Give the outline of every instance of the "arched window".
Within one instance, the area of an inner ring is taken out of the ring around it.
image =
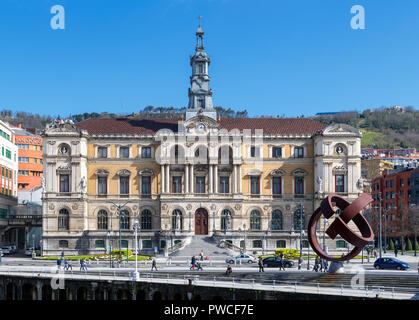
[[[182,230],[183,222],[182,212],[178,209],[174,209],[172,213],[172,229],[175,230]]]
[[[121,211],[120,212],[120,229],[123,230],[129,230],[130,228],[130,219],[129,212],[127,210],[123,210]]]
[[[104,240],[96,240],[95,243],[95,247],[98,248],[105,248],[105,244]]]
[[[284,240],[278,240],[276,243],[276,247],[279,248],[286,248],[286,241]]]
[[[61,230],[69,230],[69,213],[67,209],[64,208],[59,211],[58,220],[58,229]]]
[[[300,230],[300,218],[302,222],[302,227],[304,230],[305,222],[305,217],[303,212],[302,217],[300,217],[300,209],[298,209],[294,212],[293,229],[296,230]]]
[[[107,211],[102,209],[102,210],[99,211],[97,217],[97,226],[98,230],[107,230],[108,228],[108,216]]]
[[[233,151],[231,147],[227,145],[223,145],[219,148],[218,153],[218,163],[221,164],[232,164],[233,162]]]
[[[260,240],[254,240],[253,243],[253,248],[262,248],[262,241]]]
[[[224,209],[221,214],[221,230],[226,230],[228,225],[227,226],[228,222],[229,219],[231,223],[231,213],[228,209]],[[230,227],[231,229],[231,224]]]
[[[260,230],[261,228],[261,215],[259,211],[257,210],[252,210],[250,216],[250,230]]]
[[[146,209],[144,209],[141,213],[141,230],[151,230],[152,228],[152,213],[150,210]]]
[[[346,246],[346,242],[343,240],[337,240],[336,243],[336,248],[345,248]]]
[[[279,210],[277,209],[272,212],[272,230],[281,230],[283,229],[282,218],[282,212]]]
[[[66,240],[59,240],[59,247],[64,248],[68,248],[68,241]]]

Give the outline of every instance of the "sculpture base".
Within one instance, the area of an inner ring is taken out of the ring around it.
[[[345,273],[345,271],[344,266],[342,262],[331,262],[329,267],[328,269],[328,273]]]

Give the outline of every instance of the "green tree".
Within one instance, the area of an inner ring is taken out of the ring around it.
[[[407,238],[406,250],[409,251],[413,250],[412,249],[412,244],[410,240],[410,238]]]
[[[394,252],[394,243],[392,239],[390,237],[389,244],[389,250],[393,250]]]

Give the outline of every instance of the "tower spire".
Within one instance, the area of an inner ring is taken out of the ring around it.
[[[210,78],[208,74],[208,67],[210,63],[210,58],[205,51],[203,44],[203,37],[204,33],[201,27],[201,22],[202,16],[198,15],[199,23],[198,29],[196,32],[197,43],[195,53],[190,59],[190,64],[192,68],[192,74],[190,78],[190,82],[191,86],[188,91],[189,101],[188,109],[186,113],[186,120],[199,114],[210,117],[216,120],[216,112],[213,107],[212,98],[212,89],[210,89],[209,84]]]

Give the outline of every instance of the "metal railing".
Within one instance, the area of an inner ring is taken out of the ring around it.
[[[188,285],[190,279],[195,286],[222,287],[240,289],[253,289],[297,293],[335,295],[340,296],[352,296],[370,298],[405,299],[410,299],[415,295],[419,294],[419,287],[407,287],[385,286],[367,285],[363,287],[354,287],[350,285],[340,284],[327,284],[315,282],[279,281],[276,279],[250,279],[231,276],[216,276],[201,274],[198,275],[165,273],[141,272],[137,281],[156,283],[169,283],[183,285]],[[0,266],[0,275],[29,277],[34,278],[55,278],[62,277],[68,280],[99,280],[132,281],[133,271],[107,270],[85,271],[71,270],[65,271],[51,268],[50,270],[18,270],[14,267],[8,267]]]

